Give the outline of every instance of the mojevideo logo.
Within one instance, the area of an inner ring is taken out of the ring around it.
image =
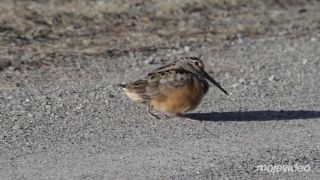
[[[272,173],[287,172],[309,172],[311,170],[311,166],[309,164],[305,165],[296,164],[292,165],[284,165],[276,164],[274,165],[258,165],[257,167],[257,171],[264,172]]]

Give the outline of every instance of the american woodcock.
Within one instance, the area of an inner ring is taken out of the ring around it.
[[[195,109],[199,104],[203,96],[207,93],[209,86],[208,81],[210,82],[226,94],[228,95],[227,91],[221,87],[219,83],[217,82],[205,71],[203,62],[198,57],[186,57],[167,65],[156,69],[143,78],[132,83],[120,85],[124,90],[130,99],[136,102],[147,105],[148,114],[158,119],[160,118],[152,113],[150,108],[152,107],[157,110],[178,115],[185,112]]]

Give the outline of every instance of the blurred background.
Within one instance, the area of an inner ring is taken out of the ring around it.
[[[268,1],[258,0],[132,0],[26,0],[22,1],[14,0],[1,0],[0,5],[0,70],[6,69],[10,67],[17,72],[31,71],[35,69],[48,69],[68,63],[68,57],[80,56],[93,57],[115,57],[140,54],[145,58],[155,53],[163,57],[169,51],[180,50],[186,52],[204,46],[212,52],[228,49],[234,43],[241,43],[243,38],[258,38],[280,36],[287,36],[291,38],[296,38],[320,29],[320,1],[314,0],[272,0]],[[2,88],[18,85],[11,78],[19,78],[19,73],[9,73],[8,77],[2,74],[0,81]],[[202,53],[196,53],[197,56]]]

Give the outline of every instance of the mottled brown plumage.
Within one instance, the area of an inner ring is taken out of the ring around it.
[[[120,85],[125,91],[129,98],[134,101],[140,103],[147,105],[149,114],[157,118],[157,116],[150,112],[150,106],[157,110],[170,113],[177,114],[183,113],[194,109],[198,106],[202,98],[207,92],[209,88],[208,80],[216,86],[226,94],[228,94],[204,69],[203,61],[195,57],[186,57],[165,66],[159,68],[146,75],[145,77],[132,83]]]

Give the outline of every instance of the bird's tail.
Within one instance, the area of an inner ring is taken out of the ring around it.
[[[126,88],[126,84],[118,84],[118,86],[124,89]]]

